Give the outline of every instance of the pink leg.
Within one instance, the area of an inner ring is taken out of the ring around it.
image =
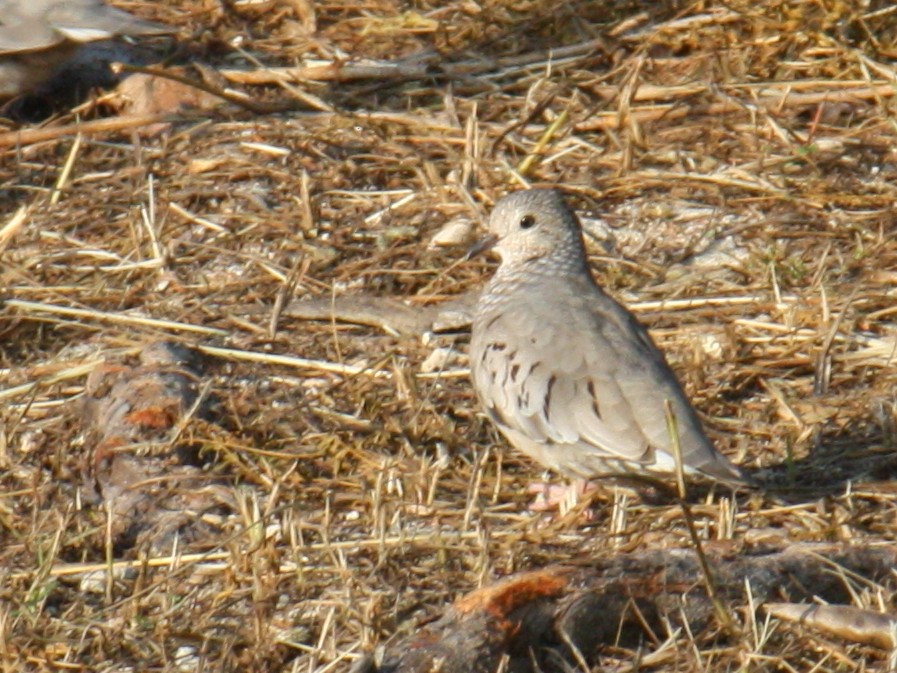
[[[584,479],[577,479],[571,483],[562,485],[539,482],[535,482],[529,485],[527,491],[537,495],[529,507],[529,511],[542,512],[558,510],[561,515],[565,514],[583,500],[585,496],[597,488],[595,485]]]

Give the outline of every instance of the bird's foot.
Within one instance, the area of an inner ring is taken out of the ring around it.
[[[586,480],[579,479],[571,483],[561,485],[542,482],[535,482],[529,485],[527,491],[537,495],[529,507],[530,512],[540,512],[558,511],[561,516],[565,516],[568,512],[580,505],[583,501],[588,500],[588,495],[596,489],[595,485]]]

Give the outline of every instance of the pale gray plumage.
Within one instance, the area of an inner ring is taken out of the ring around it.
[[[161,34],[172,32],[168,27],[140,19],[122,10],[110,6],[99,0],[0,0],[0,99],[11,97],[33,88],[49,78],[57,67],[73,56],[80,44],[125,35]]]
[[[470,358],[474,387],[485,410],[512,445],[545,466],[572,477],[589,478],[622,473],[672,473],[676,468],[665,403],[668,399],[678,427],[684,471],[697,472],[728,482],[741,482],[742,473],[713,447],[701,428],[701,422],[661,352],[636,317],[597,286],[589,270],[579,221],[556,190],[533,189],[512,193],[497,202],[488,225],[502,263],[480,298],[473,324]]]

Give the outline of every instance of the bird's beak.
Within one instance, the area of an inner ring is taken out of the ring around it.
[[[488,234],[481,238],[468,249],[465,259],[469,260],[481,254],[490,250],[495,246],[499,239],[498,235],[492,234]]]

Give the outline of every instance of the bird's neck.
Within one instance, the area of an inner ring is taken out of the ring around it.
[[[495,282],[525,282],[532,281],[540,283],[546,278],[558,279],[562,280],[569,277],[581,277],[585,275],[591,278],[591,273],[583,256],[575,255],[562,255],[540,254],[535,253],[531,256],[501,264],[494,277]]]

